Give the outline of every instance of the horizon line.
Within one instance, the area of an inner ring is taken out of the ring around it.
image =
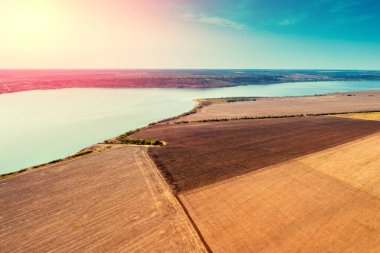
[[[0,71],[20,71],[25,70],[23,71],[29,70],[29,71],[33,70],[37,71],[56,70],[69,70],[73,71],[77,70],[100,71],[123,71],[127,70],[134,71],[142,70],[149,71],[155,71],[160,70],[164,71],[168,70],[181,71],[186,71],[201,70],[205,71],[226,70],[241,70],[245,71],[250,70],[273,71],[332,71],[380,71],[380,69],[347,69],[341,68],[343,69],[337,68],[0,68]]]

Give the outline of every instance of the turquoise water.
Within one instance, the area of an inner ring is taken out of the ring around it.
[[[83,148],[133,129],[144,126],[152,122],[180,114],[191,109],[194,104],[192,99],[197,98],[243,96],[293,96],[322,94],[341,91],[380,89],[380,81],[378,82],[328,82],[306,83],[288,83],[268,85],[257,85],[207,89],[71,89],[40,91],[32,91],[0,95],[0,174],[9,172],[64,157],[74,153]]]

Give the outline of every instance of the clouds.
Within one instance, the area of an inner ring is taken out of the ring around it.
[[[246,29],[246,25],[242,23],[236,22],[232,20],[225,18],[217,16],[195,15],[197,14],[190,13],[186,13],[181,16],[182,19],[186,21],[200,23],[210,25],[219,26],[217,27],[231,28],[237,30],[242,30]]]
[[[279,26],[289,26],[296,25],[302,22],[308,15],[304,13],[305,14],[295,15],[294,16],[287,18],[281,19],[278,23]]]
[[[333,4],[329,10],[330,13],[338,14],[339,13],[343,13],[349,11],[349,10],[354,8],[359,5],[360,5],[360,2],[356,1],[337,1],[333,3]]]
[[[182,2],[182,7],[178,13],[179,16],[184,13],[181,18],[189,22],[217,27],[221,27],[236,30],[243,30],[246,32],[263,32],[282,35],[281,36],[297,36],[313,38],[344,40],[352,40],[372,42],[380,43],[380,33],[377,31],[380,24],[380,1],[376,0],[313,0],[307,1],[289,0],[192,0],[177,0]]]

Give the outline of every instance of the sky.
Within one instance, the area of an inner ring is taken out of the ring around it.
[[[219,69],[223,68],[246,69],[361,69],[380,70],[380,1],[374,0],[169,0],[0,0],[0,68],[97,68],[101,69],[148,68],[160,69],[165,68],[181,69],[194,68]]]

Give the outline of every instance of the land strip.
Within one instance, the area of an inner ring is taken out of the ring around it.
[[[52,166],[48,169],[39,170],[0,182],[0,252],[7,252],[102,252],[106,251],[111,252],[176,252],[180,249],[185,252],[202,252],[206,251],[198,235],[166,183],[146,153],[146,146],[124,146]]]
[[[243,98],[232,100],[238,102],[226,102],[230,99],[224,99],[224,103],[220,100],[197,110],[197,113],[190,114],[175,120],[172,122],[194,121],[198,121],[214,119],[227,119],[253,117],[276,117],[294,115],[308,115],[325,114],[370,111],[380,111],[380,91],[367,91],[365,92],[360,92],[340,93],[316,96],[272,98],[246,98],[249,101],[241,101]]]

